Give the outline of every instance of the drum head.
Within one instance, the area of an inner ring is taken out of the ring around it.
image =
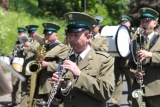
[[[129,55],[130,51],[130,44],[131,38],[130,33],[127,27],[122,25],[122,26],[119,27],[116,34],[116,44],[117,50],[120,56],[123,57],[127,57]]]
[[[1,60],[8,64],[9,66],[11,61],[10,57],[5,56],[1,55],[3,56],[0,56],[0,60]]]

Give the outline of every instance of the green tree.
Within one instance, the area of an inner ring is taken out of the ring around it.
[[[128,4],[128,5],[130,12],[129,10],[128,15],[132,18],[133,22],[132,20],[132,26],[137,26],[138,27],[139,26],[139,22],[138,17],[139,17],[138,10],[143,7],[148,7],[154,9],[160,13],[160,5],[159,7],[160,3],[160,0],[131,0],[130,4]],[[159,17],[160,19],[160,16]],[[160,23],[160,20],[159,21]]]

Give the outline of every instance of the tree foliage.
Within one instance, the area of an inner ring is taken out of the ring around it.
[[[139,17],[138,10],[143,7],[148,7],[154,9],[160,13],[160,0],[131,0],[131,2],[128,6],[130,11],[128,13],[129,16],[133,19],[132,24],[132,26],[139,26],[139,22],[138,17]]]
[[[94,17],[98,15],[103,16],[104,20],[101,24],[105,25],[109,25],[118,24],[120,16],[123,14],[127,13],[128,10],[126,4],[128,4],[129,0],[10,0],[9,2],[9,6],[10,8],[8,12],[2,11],[0,12],[5,16],[1,15],[0,18],[0,41],[1,45],[0,50],[0,54],[4,53],[7,54],[12,51],[14,43],[17,39],[17,27],[21,26],[23,27],[29,24],[36,24],[40,26],[39,31],[41,33],[43,28],[41,23],[48,22],[52,22],[57,24],[61,26],[61,28],[58,32],[60,36],[59,37],[62,42],[66,36],[61,36],[64,31],[66,26],[66,22],[63,18],[63,15],[67,12],[73,11],[78,12],[84,12],[89,14],[93,16]]]

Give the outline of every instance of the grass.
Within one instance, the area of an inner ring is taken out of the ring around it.
[[[17,32],[17,28],[20,27],[24,27],[29,24],[35,24],[39,25],[38,32],[39,30],[39,34],[43,36],[42,31],[43,33],[43,28],[42,23],[47,22],[52,22],[57,24],[62,27],[61,28],[58,33],[59,36],[58,37],[60,41],[63,41],[65,37],[66,36],[62,36],[63,33],[65,29],[66,25],[65,21],[63,20],[59,21],[57,18],[53,17],[45,18],[47,17],[35,17],[28,13],[24,12],[5,11],[2,9],[0,9],[0,46],[0,54],[8,55],[12,52],[14,45],[14,44],[17,39],[18,34]]]

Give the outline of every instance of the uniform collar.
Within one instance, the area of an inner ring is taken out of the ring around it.
[[[58,42],[58,40],[55,41],[49,44],[50,47],[52,45],[56,42]]]
[[[97,33],[94,37],[94,38],[98,38],[100,35],[100,33]]]
[[[82,61],[87,54],[91,48],[89,45],[88,45],[86,49],[81,53],[80,56],[82,59]],[[76,54],[75,52],[75,57],[76,57],[80,54]]]
[[[154,36],[154,32],[151,33],[147,36],[150,41],[153,36]]]

